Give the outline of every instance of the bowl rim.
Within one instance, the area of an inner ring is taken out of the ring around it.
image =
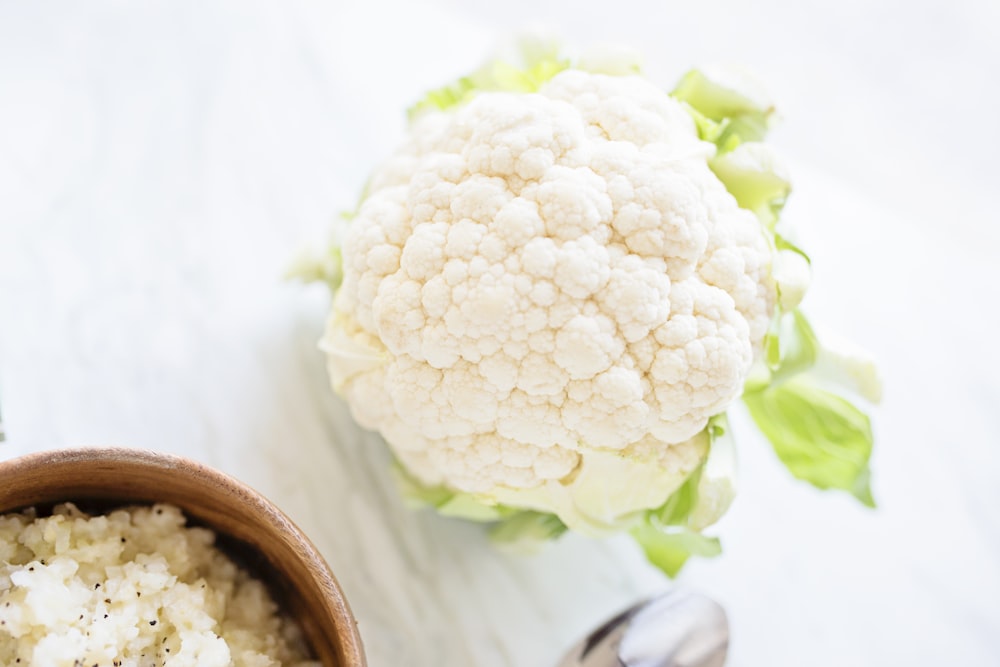
[[[324,590],[323,601],[335,622],[340,644],[347,662],[335,667],[366,667],[367,662],[356,620],[340,585],[326,560],[312,541],[276,504],[246,483],[218,469],[189,457],[147,449],[115,446],[56,448],[31,452],[0,461],[0,482],[27,470],[38,470],[51,464],[69,465],[85,461],[89,463],[124,463],[167,471],[182,470],[200,485],[222,488],[246,501],[248,511],[266,519],[276,530],[290,540],[317,584]],[[0,514],[15,511],[19,507],[4,507],[0,503]],[[66,502],[72,502],[74,498],[66,498]]]

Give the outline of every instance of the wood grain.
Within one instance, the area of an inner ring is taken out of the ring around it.
[[[0,513],[31,506],[45,506],[68,501],[106,506],[134,503],[166,502],[180,507],[193,522],[212,528],[221,537],[221,545],[267,580],[285,609],[300,623],[315,655],[325,667],[365,667],[366,661],[354,617],[333,574],[314,546],[290,519],[259,493],[218,471],[188,459],[148,451],[119,448],[90,448],[41,452],[0,463]]]

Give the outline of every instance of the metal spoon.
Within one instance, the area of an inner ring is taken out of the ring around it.
[[[571,649],[557,667],[722,667],[726,660],[729,638],[729,629],[727,617],[722,607],[712,599],[697,593],[676,589],[657,597],[640,602],[617,615],[592,632]]]

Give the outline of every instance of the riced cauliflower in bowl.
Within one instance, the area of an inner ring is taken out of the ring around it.
[[[279,611],[265,584],[242,568],[215,546],[215,532],[204,528],[185,526],[186,519],[178,507],[162,504],[121,508],[105,514],[88,515],[71,502],[57,505],[49,516],[41,516],[33,509],[0,516],[0,665],[149,667],[167,665],[174,667],[269,667],[273,666],[318,667],[319,663],[307,660],[308,651],[297,624]]]
[[[364,667],[366,663],[355,620],[327,563],[299,528],[268,500],[228,475],[187,459],[146,451],[115,448],[92,448],[43,452],[0,462],[0,665],[32,667]]]

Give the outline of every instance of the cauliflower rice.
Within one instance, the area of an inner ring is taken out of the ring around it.
[[[214,547],[215,535],[208,529],[185,526],[185,518],[177,507],[165,504],[131,507],[92,517],[69,503],[56,506],[51,516],[39,518],[33,510],[0,516],[0,665],[34,667],[230,667],[320,667],[318,662],[310,661],[299,629],[289,618],[281,616],[266,587]]]

